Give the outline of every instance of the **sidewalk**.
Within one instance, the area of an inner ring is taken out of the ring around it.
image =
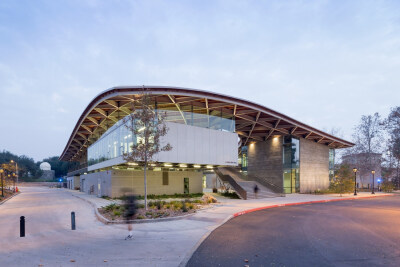
[[[175,256],[168,250],[158,255],[156,262],[151,262],[157,266],[171,266],[170,264],[177,266],[185,266],[188,260],[204,239],[215,229],[233,217],[265,208],[278,207],[280,206],[306,204],[346,200],[396,195],[378,192],[374,195],[366,192],[360,192],[356,197],[351,194],[346,194],[341,197],[337,194],[323,195],[297,194],[289,194],[285,197],[247,200],[235,199],[229,199],[221,197],[217,197],[219,203],[215,204],[212,208],[200,211],[192,216],[184,218],[180,220],[140,224],[134,226],[134,234],[140,235],[152,232],[157,228],[157,237],[167,243],[169,247],[173,247]],[[96,209],[115,202],[116,201],[103,199],[93,195],[88,195],[84,193],[72,190],[65,190],[65,191],[90,203]],[[138,250],[143,250],[143,254],[148,249],[147,244],[136,248]],[[113,224],[106,227],[113,227],[117,230],[121,227]]]

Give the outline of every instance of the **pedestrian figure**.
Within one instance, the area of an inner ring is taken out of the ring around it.
[[[257,200],[257,197],[259,189],[256,183],[254,186],[254,191],[255,197]]]
[[[125,209],[124,214],[124,218],[128,226],[129,235],[124,239],[127,240],[128,240],[133,238],[132,225],[131,221],[133,220],[134,214],[135,216],[137,210],[136,203],[136,196],[131,193],[127,193],[125,196],[124,201],[124,205]]]

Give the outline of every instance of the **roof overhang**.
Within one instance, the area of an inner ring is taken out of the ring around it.
[[[329,146],[331,148],[344,148],[354,146],[354,144],[314,128],[264,106],[249,101],[234,97],[201,90],[176,87],[152,86],[125,86],[121,87],[114,87],[99,94],[92,100],[81,115],[77,123],[59,160],[74,161],[78,159],[90,144],[94,142],[110,127],[125,116],[130,114],[132,103],[137,100],[144,91],[151,93],[157,102],[161,104],[173,105],[179,110],[184,109],[185,105],[195,105],[197,109],[203,109],[209,114],[216,110],[231,114],[235,117],[235,129],[241,139],[243,144],[247,144],[251,141],[265,141],[276,135],[290,135],[315,141],[315,142]]]

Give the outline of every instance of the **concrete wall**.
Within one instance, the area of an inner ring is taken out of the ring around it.
[[[169,181],[168,185],[163,185],[162,171],[147,171],[147,193],[150,194],[160,195],[165,194],[173,194],[177,193],[182,194],[184,193],[184,179],[185,177],[189,178],[189,193],[202,193],[202,180],[203,174],[202,172],[188,171],[169,171]],[[116,197],[121,195],[123,188],[133,188],[135,194],[144,195],[144,176],[143,171],[123,170],[112,170],[112,188],[111,197]]]
[[[329,186],[329,148],[325,145],[319,144],[313,141],[308,140],[301,138],[300,141],[300,193],[307,193],[312,192],[319,189],[327,189]]]
[[[270,182],[281,187],[283,186],[283,166],[282,162],[283,152],[282,145],[283,139],[280,135],[276,137],[272,138],[265,142],[258,142],[248,145],[248,174],[251,175],[267,178]]]
[[[80,175],[80,191],[84,192],[88,194],[96,195],[100,197],[103,196],[111,196],[111,175],[112,171],[104,171],[102,172],[97,172],[84,175]],[[93,191],[90,190],[93,189]]]
[[[75,190],[80,187],[80,177],[78,176],[70,176],[72,177],[67,177],[67,188],[74,190]]]

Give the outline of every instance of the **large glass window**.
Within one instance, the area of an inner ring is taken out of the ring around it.
[[[240,157],[241,169],[243,171],[247,171],[248,169],[248,147],[246,146],[242,146],[241,149],[241,159]]]
[[[300,188],[299,177],[299,172],[300,160],[299,153],[300,148],[299,139],[294,138],[290,136],[285,136],[283,139],[283,185],[285,193],[292,193],[299,192]]]
[[[335,150],[333,149],[329,149],[329,178],[331,182],[334,177],[334,172],[335,156]]]

